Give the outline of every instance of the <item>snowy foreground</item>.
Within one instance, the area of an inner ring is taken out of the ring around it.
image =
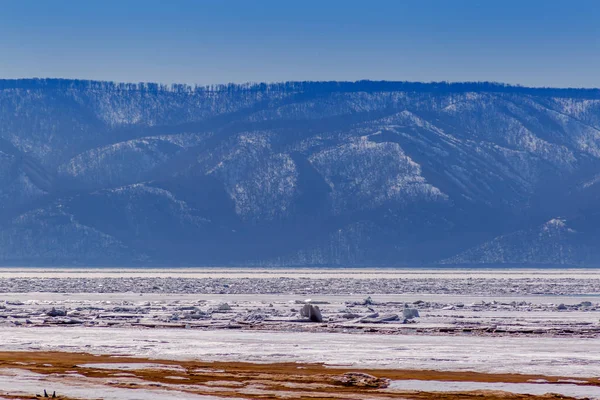
[[[55,352],[138,357],[159,362],[222,362],[323,364],[331,369],[340,368],[375,371],[392,370],[474,372],[489,374],[526,374],[539,379],[450,382],[431,378],[393,379],[383,398],[393,392],[408,398],[413,391],[436,392],[502,391],[540,395],[551,392],[579,398],[600,398],[600,270],[537,270],[262,270],[129,270],[122,274],[109,270],[0,270],[0,351]],[[36,394],[35,381],[46,382],[72,398],[86,398],[86,388],[107,398],[213,398],[234,397],[195,389],[183,390],[183,384],[118,388],[113,384],[105,393],[101,389],[108,381],[93,380],[84,374],[63,376],[55,370],[50,374],[9,362],[0,372],[0,394]],[[323,322],[312,322],[299,311],[307,305],[320,308]],[[239,387],[234,393],[243,399],[247,393]],[[169,390],[169,397],[159,394],[158,390]],[[372,393],[367,397],[359,394],[357,398],[379,398]],[[190,380],[190,375],[172,379]]]

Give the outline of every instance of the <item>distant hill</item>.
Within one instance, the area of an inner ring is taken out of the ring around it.
[[[184,85],[135,84],[51,79],[0,80],[0,265],[238,265],[375,266],[464,265],[599,266],[600,256],[600,90],[594,89],[530,88],[493,83],[343,82],[298,82],[192,87]]]

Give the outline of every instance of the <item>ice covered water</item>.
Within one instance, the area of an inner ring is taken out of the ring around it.
[[[551,393],[578,398],[596,399],[600,399],[600,387],[585,386],[570,384],[530,383],[481,382],[463,382],[406,380],[392,381],[389,387],[390,390],[415,391],[440,392],[459,392],[480,391],[484,390],[489,391],[503,391],[512,393],[538,395],[543,395]]]

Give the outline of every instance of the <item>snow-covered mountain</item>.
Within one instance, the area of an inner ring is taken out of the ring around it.
[[[197,87],[59,80],[0,80],[0,264],[161,265],[561,265],[600,266],[600,214],[595,206],[600,195],[600,91],[584,89],[536,89],[485,83],[315,82]]]

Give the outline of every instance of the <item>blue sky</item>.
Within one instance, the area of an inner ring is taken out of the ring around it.
[[[62,77],[139,82],[146,81],[208,84],[212,83],[299,80],[359,80],[461,81],[489,80],[533,86],[600,87],[600,1],[584,0],[486,0],[418,0],[372,1],[252,0],[241,1],[215,0],[101,0],[1,0],[0,6],[0,78]]]

